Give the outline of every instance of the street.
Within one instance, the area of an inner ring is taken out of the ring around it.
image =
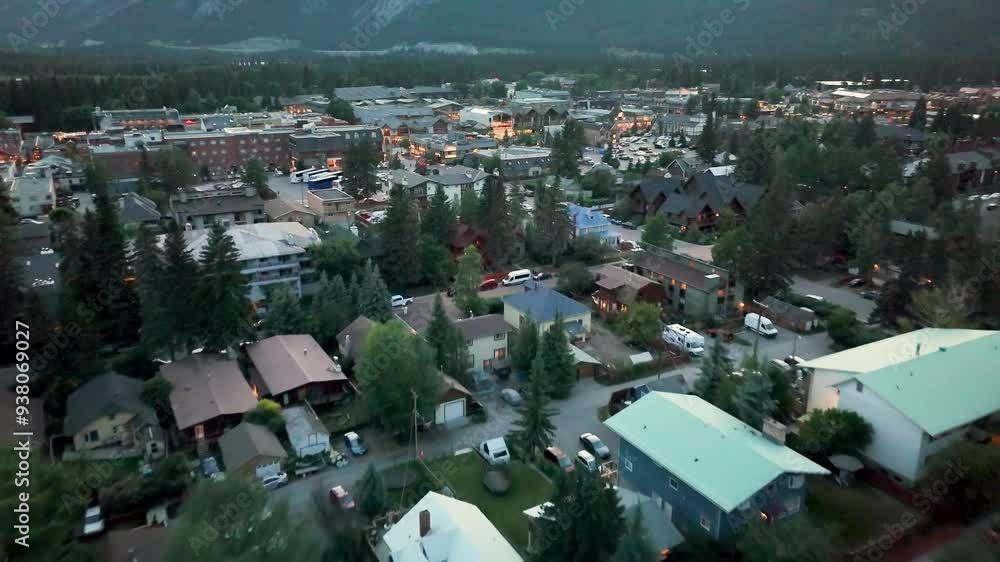
[[[801,276],[793,277],[792,291],[801,295],[814,295],[819,296],[833,304],[841,306],[853,311],[861,322],[867,322],[875,307],[875,301],[863,299],[857,292],[845,287],[832,286],[829,282],[820,282],[807,279]]]

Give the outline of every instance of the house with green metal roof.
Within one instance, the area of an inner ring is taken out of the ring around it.
[[[956,441],[985,435],[978,427],[1000,413],[1000,375],[996,372],[1000,361],[1000,333],[994,332],[985,336],[931,349],[918,349],[911,358],[874,370],[856,375],[836,385],[839,396],[838,408],[855,412],[866,419],[875,429],[872,442],[863,452],[865,460],[899,483],[911,485],[921,477],[929,458]]]
[[[659,392],[651,392],[607,420],[605,424],[620,437],[619,477],[627,487],[652,498],[674,525],[688,538],[698,535],[720,541],[732,541],[747,522],[757,518],[782,519],[805,509],[805,475],[826,475],[828,471],[784,445],[783,428],[778,424],[770,426],[766,435],[697,396]]]

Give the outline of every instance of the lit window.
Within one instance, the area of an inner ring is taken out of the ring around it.
[[[497,348],[494,352],[494,360],[500,361],[506,358],[507,352],[506,348]]]

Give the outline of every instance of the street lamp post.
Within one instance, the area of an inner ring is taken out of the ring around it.
[[[760,329],[762,322],[762,315],[760,314],[760,310],[758,310],[757,317],[758,315],[757,326],[755,331],[755,335],[753,351],[753,356],[755,360],[757,359],[758,343],[760,335]],[[753,303],[765,309],[769,309],[768,306],[760,302],[755,299],[751,299]]]
[[[796,356],[797,344],[798,341],[802,339],[802,335],[797,335],[793,341],[793,348],[792,357]]]

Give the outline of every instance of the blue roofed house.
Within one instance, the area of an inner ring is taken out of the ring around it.
[[[827,470],[782,444],[783,437],[781,424],[768,425],[767,436],[697,396],[652,391],[604,423],[620,437],[619,476],[621,484],[651,498],[669,520],[689,539],[697,534],[719,541],[731,541],[747,521],[764,516],[775,521],[804,510],[806,493],[805,475],[828,475]]]
[[[568,204],[567,207],[573,226],[573,231],[574,237],[578,237],[592,235],[599,237],[604,244],[611,245],[617,245],[619,241],[619,237],[610,231],[610,221],[601,212],[588,208],[572,204]]]
[[[534,281],[528,281],[523,286],[525,291],[504,297],[504,319],[509,326],[519,327],[522,318],[530,318],[538,325],[540,332],[546,331],[554,322],[557,316],[561,317],[566,331],[573,340],[583,337],[591,331],[591,312],[589,308],[565,295]]]

